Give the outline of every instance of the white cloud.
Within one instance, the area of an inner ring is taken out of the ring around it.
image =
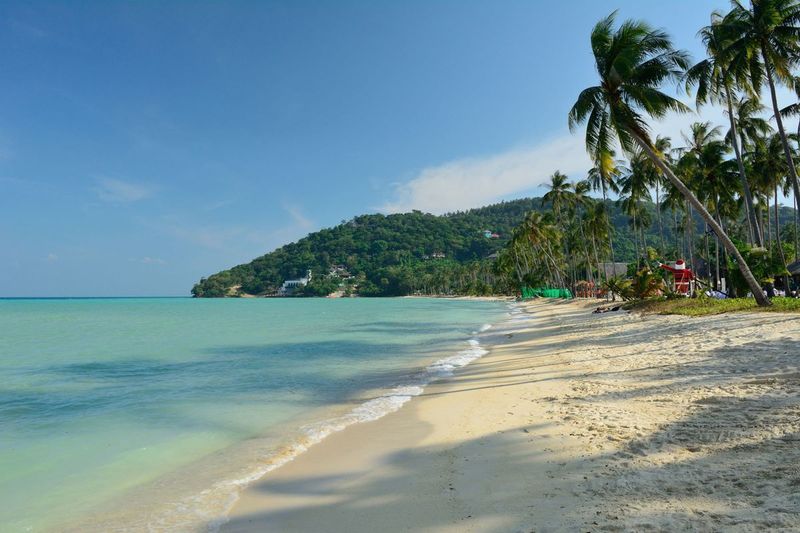
[[[48,262],[53,262],[58,261],[59,257],[54,253],[49,253],[46,258],[45,260]]]
[[[395,185],[394,198],[378,208],[379,212],[405,212],[415,209],[436,214],[482,206],[518,194],[526,193],[544,183],[556,169],[575,179],[580,178],[592,165],[584,147],[584,130],[580,129],[573,135],[565,134],[532,146],[508,150],[494,155],[460,159],[423,169],[411,180]],[[680,114],[672,113],[659,122],[651,121],[652,134],[671,137],[673,148],[685,145],[680,132],[687,132],[693,122],[710,121],[727,131],[729,121],[720,106],[705,106],[697,113]],[[796,96],[786,88],[778,88],[778,98],[781,106],[796,101]],[[694,109],[693,98],[685,95],[681,98]],[[786,126],[789,131],[794,131],[796,120],[787,121]],[[763,115],[770,117],[772,108],[768,108]],[[765,106],[770,104],[765,93]]]
[[[564,135],[530,147],[514,149],[486,157],[462,159],[424,169],[408,182],[396,186],[395,198],[378,209],[383,212],[405,212],[416,209],[437,214],[482,206],[508,196],[540,186],[556,169],[568,175],[585,173],[592,165],[586,153],[581,135]]]
[[[146,256],[139,259],[137,261],[143,264],[152,264],[161,265],[166,264],[166,261],[160,258]]]
[[[305,215],[299,207],[294,205],[284,204],[283,208],[289,216],[288,224],[272,229],[267,229],[241,225],[201,225],[191,223],[182,217],[174,216],[166,216],[158,220],[141,220],[145,225],[152,227],[177,239],[212,250],[229,251],[245,248],[249,250],[256,249],[256,253],[263,253],[283,244],[294,241],[304,236],[315,228],[316,224]]]
[[[115,203],[124,203],[133,202],[144,199],[152,195],[153,191],[151,187],[145,185],[112,178],[103,177],[95,179],[95,185],[92,189],[99,199],[106,202]]]
[[[283,208],[290,216],[293,222],[291,226],[295,229],[309,230],[314,226],[313,222],[304,215],[299,207],[293,205],[285,204],[284,203]]]

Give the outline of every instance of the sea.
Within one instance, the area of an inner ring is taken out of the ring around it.
[[[0,299],[0,531],[192,531],[217,529],[246,485],[287,462],[329,435],[350,425],[374,420],[397,409],[422,391],[429,381],[446,377],[487,352],[481,341],[491,326],[509,317],[509,304],[497,301],[411,298],[307,299],[104,298],[100,299]]]

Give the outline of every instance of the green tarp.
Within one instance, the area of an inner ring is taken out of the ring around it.
[[[563,288],[541,288],[521,287],[522,299],[529,299],[537,297],[569,299],[574,298],[569,289]]]

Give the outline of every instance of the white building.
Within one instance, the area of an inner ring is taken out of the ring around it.
[[[308,284],[312,277],[311,270],[307,270],[306,276],[302,278],[291,280],[285,280],[278,292],[280,296],[285,296],[291,294],[295,290],[300,287],[304,287]]]

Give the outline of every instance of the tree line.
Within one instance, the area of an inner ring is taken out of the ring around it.
[[[712,285],[719,290],[722,277],[731,281],[733,292],[752,294],[761,306],[771,305],[762,287],[774,281],[788,291],[791,287],[786,266],[798,256],[798,224],[796,208],[789,224],[785,224],[779,200],[791,195],[795,209],[800,201],[800,190],[796,168],[800,138],[785,129],[784,120],[800,115],[800,102],[780,107],[775,86],[782,84],[793,89],[800,100],[800,80],[795,73],[800,59],[800,4],[793,0],[753,0],[749,6],[734,0],[730,12],[713,12],[710,24],[698,32],[707,56],[694,64],[687,53],[674,47],[668,33],[639,20],[627,20],[617,25],[615,12],[597,23],[589,36],[599,83],[582,91],[567,116],[571,131],[585,125],[585,145],[594,165],[585,178],[572,183],[560,172],[552,174],[544,200],[551,208],[548,214],[530,213],[500,256],[499,267],[520,282],[573,286],[580,280],[599,281],[605,273],[592,266],[604,261],[615,262],[614,228],[610,221],[607,197],[618,194],[617,204],[628,217],[635,243],[636,263],[640,266],[657,257],[687,258],[693,266],[701,262]],[[650,123],[672,112],[687,113],[692,109],[662,89],[671,82],[693,94],[698,111],[708,105],[722,106],[728,120],[726,125],[697,120],[678,141],[653,134]],[[649,247],[644,230],[655,223],[658,235],[657,245]],[[587,196],[592,189],[602,194],[603,202]],[[669,242],[665,229],[672,227],[673,241]],[[654,200],[654,212],[645,207]],[[699,232],[694,220],[702,220]]]

